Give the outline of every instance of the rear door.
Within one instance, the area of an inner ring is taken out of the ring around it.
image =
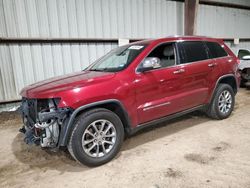
[[[209,84],[210,90],[211,94],[212,93],[216,83],[217,79],[223,74],[234,74],[233,70],[235,70],[232,68],[235,63],[233,60],[233,57],[228,55],[224,48],[224,44],[222,44],[215,42],[210,42],[206,41],[205,44],[207,47],[209,52],[210,58],[215,62],[212,64],[217,65],[213,67],[213,71],[214,70],[212,77],[211,75]]]
[[[218,74],[217,69],[217,65],[215,61],[209,57],[209,53],[206,46],[203,41],[184,41],[178,43],[178,47],[180,51],[182,59],[180,60],[180,64],[183,65],[183,69],[185,70],[185,74],[183,74],[181,79],[183,84],[182,88],[183,96],[183,110],[204,104],[207,100],[209,96],[209,92],[210,84],[213,83],[216,76]]]

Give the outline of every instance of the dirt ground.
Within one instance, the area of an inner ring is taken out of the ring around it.
[[[23,141],[23,135],[18,133],[18,129],[21,125],[20,117],[15,113],[0,113],[0,141],[1,145],[0,150],[0,187],[80,187],[84,188],[95,187],[150,187],[154,188],[173,187],[250,187],[250,90],[241,89],[237,96],[235,110],[229,119],[220,121],[212,120],[200,113],[193,113],[144,131],[126,140],[121,151],[116,158],[107,164],[94,168],[89,168],[75,162],[68,153],[62,151],[58,153],[54,153],[43,150],[39,147],[26,145]]]

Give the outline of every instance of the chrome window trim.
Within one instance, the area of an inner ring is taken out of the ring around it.
[[[154,105],[143,108],[143,111],[151,110],[152,109],[163,106],[169,105],[172,103],[170,102],[165,102],[165,103]]]
[[[224,44],[223,47],[218,43],[225,51],[227,54],[227,56],[225,56],[214,58],[210,57],[207,59],[198,61],[194,61],[183,63],[181,63],[177,64],[177,59],[175,59],[175,65],[167,67],[163,67],[155,69],[153,69],[146,72],[149,72],[159,70],[171,68],[176,67],[182,66],[182,67],[189,64],[200,63],[205,62],[203,61],[214,60],[225,58],[232,58],[224,48]],[[156,48],[161,45],[167,43],[165,44],[170,43],[187,42],[210,42],[212,41],[202,40],[186,40],[180,39],[178,40],[173,40],[165,42],[162,42],[157,45],[149,52],[147,54],[143,59],[137,66],[135,70],[136,75],[137,74],[141,74],[141,72],[138,72],[138,69],[143,60]],[[175,55],[177,55],[176,48],[175,49]],[[205,43],[206,48],[208,48]],[[215,41],[214,43],[216,43]]]
[[[229,56],[225,56],[217,58],[210,58],[203,60],[197,61],[193,61],[180,64],[181,65],[190,64],[204,62],[202,61],[215,60],[220,59],[228,57],[233,57],[231,56],[227,55]]]

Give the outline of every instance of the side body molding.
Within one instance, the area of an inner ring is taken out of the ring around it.
[[[67,146],[68,141],[70,137],[70,133],[71,133],[73,127],[73,123],[77,114],[86,109],[99,106],[102,105],[113,103],[114,103],[120,106],[124,114],[126,121],[127,125],[124,125],[124,128],[128,129],[129,132],[130,128],[131,128],[130,119],[126,110],[124,106],[119,100],[115,99],[107,99],[109,100],[104,100],[88,104],[80,107],[73,111],[73,112],[69,118],[69,119],[66,120],[63,127],[62,128],[59,140],[59,142],[58,146]]]

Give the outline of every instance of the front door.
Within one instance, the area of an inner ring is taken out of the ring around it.
[[[138,124],[141,124],[179,111],[182,107],[181,92],[183,83],[181,77],[184,72],[181,65],[177,65],[176,43],[168,43],[166,44],[162,44],[155,48],[147,57],[156,57],[160,59],[160,66],[155,69],[140,73],[137,73],[135,82],[136,84],[136,104],[138,115]]]

